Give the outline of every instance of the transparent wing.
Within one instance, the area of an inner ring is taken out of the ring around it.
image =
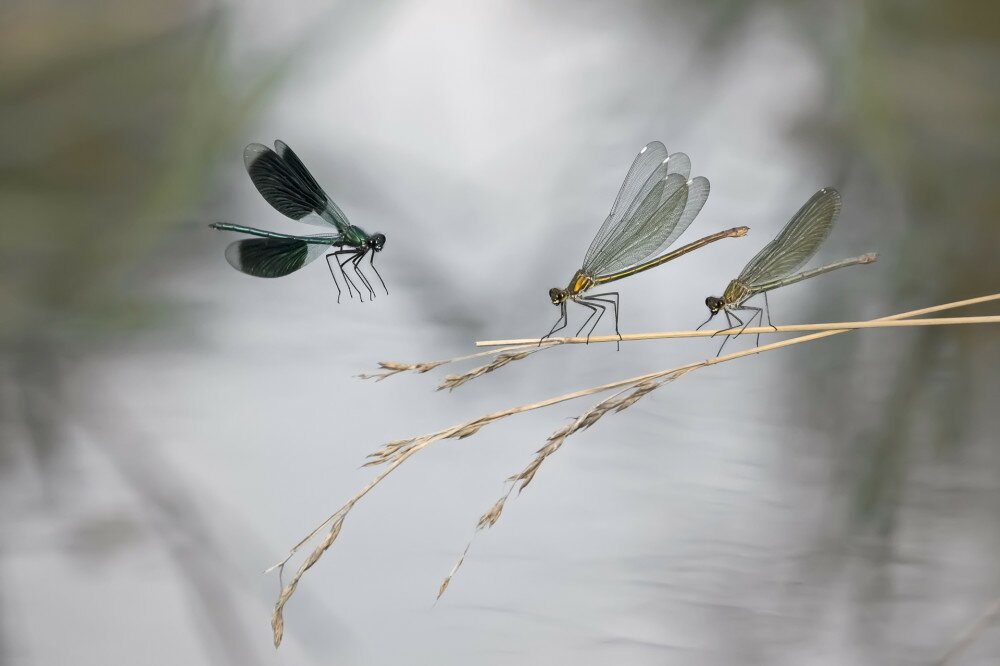
[[[825,188],[815,193],[790,220],[778,235],[759,252],[744,268],[737,280],[750,286],[766,283],[790,274],[800,268],[811,258],[828,235],[839,213],[841,206],[841,196],[835,189]]]
[[[271,278],[285,276],[303,267],[325,253],[330,251],[331,247],[325,244],[310,243],[295,239],[253,238],[233,242],[226,248],[225,256],[230,265],[241,272],[257,277]]]
[[[244,152],[245,167],[252,181],[264,199],[278,211],[292,219],[319,226],[334,226],[343,233],[349,225],[346,217],[336,204],[332,202],[291,149],[283,142],[275,141],[278,153],[261,144],[255,143],[248,145]]]
[[[651,190],[642,204],[627,218],[628,222],[612,243],[605,246],[601,253],[596,256],[592,264],[583,266],[584,272],[595,277],[614,273],[639,263],[654,254],[674,232],[685,211],[689,195],[689,186],[683,175],[674,173],[662,178],[658,187]]]
[[[710,184],[707,178],[700,176],[687,182],[687,199],[680,217],[667,234],[653,254],[659,254],[675,242],[687,229],[701,211],[710,193]],[[674,157],[671,156],[671,163]]]
[[[686,179],[690,179],[691,163],[689,156],[681,151],[670,155],[667,162],[668,168],[668,173],[677,173],[681,175]]]
[[[584,265],[590,262],[600,249],[614,234],[614,228],[622,222],[624,212],[637,200],[641,201],[645,195],[644,190],[649,183],[655,183],[658,178],[653,178],[654,174],[668,157],[668,153],[662,142],[654,141],[647,144],[636,156],[623,182],[610,213],[595,236],[585,256]]]

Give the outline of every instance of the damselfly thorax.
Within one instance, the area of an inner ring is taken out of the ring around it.
[[[725,307],[729,308],[733,307],[737,307],[753,295],[753,290],[746,284],[737,280],[731,280],[725,290],[722,297]]]
[[[561,289],[554,287],[549,290],[549,294],[553,304],[559,305],[568,299],[575,299],[575,297],[587,291],[597,284],[596,280],[581,270],[577,270],[566,289]]]

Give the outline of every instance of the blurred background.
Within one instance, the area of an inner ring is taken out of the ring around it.
[[[540,335],[557,317],[546,291],[570,280],[637,150],[653,138],[688,154],[713,191],[689,238],[741,223],[753,230],[620,284],[623,332],[691,328],[706,317],[705,305],[817,188],[835,185],[845,198],[840,222],[812,265],[878,250],[880,262],[793,286],[770,297],[772,317],[780,323],[868,318],[996,292],[1000,286],[1000,8],[977,2],[715,0],[707,2],[207,2],[12,0],[0,24],[0,365],[0,663],[7,664],[792,664],[924,664],[934,661],[1000,594],[1000,413],[1000,351],[996,330],[984,326],[854,333],[690,374],[566,443],[492,530],[479,537],[445,597],[433,608],[434,594],[483,513],[549,434],[590,403],[568,404],[508,419],[464,441],[442,443],[417,456],[357,506],[334,547],[305,578],[286,610],[285,643],[274,653],[268,620],[279,582],[261,572],[370,478],[362,458],[386,441],[429,432],[479,414],[712,355],[716,341],[681,340],[554,350],[522,361],[446,395],[432,390],[443,371],[373,383],[353,378],[382,360],[421,361],[471,353],[474,339]],[[341,302],[320,262],[280,280],[257,280],[230,269],[222,254],[232,237],[206,228],[217,220],[294,233],[315,232],[281,217],[262,200],[243,171],[243,146],[277,138],[289,143],[356,224],[389,237],[379,265],[391,293],[370,303]],[[987,628],[955,664],[996,664],[1000,655],[1000,628]]]

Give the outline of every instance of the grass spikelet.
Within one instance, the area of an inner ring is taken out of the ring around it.
[[[272,626],[275,645],[280,643],[284,629],[283,610],[305,572],[314,565],[338,538],[344,520],[355,504],[410,457],[433,443],[446,439],[470,437],[485,426],[514,415],[593,395],[615,392],[551,434],[526,467],[508,480],[511,484],[506,493],[480,518],[474,535],[498,522],[512,490],[523,491],[532,480],[543,462],[560,448],[569,436],[593,425],[608,412],[619,412],[631,406],[657,388],[698,369],[847,332],[853,328],[876,328],[876,322],[896,321],[959,307],[1000,300],[1000,293],[897,314],[857,325],[813,333],[634,377],[627,378],[494,412],[426,435],[389,442],[370,456],[368,464],[383,464],[383,468],[342,506],[291,548],[286,558],[268,569],[282,571],[287,563],[328,526],[327,531],[299,568],[290,582],[282,587],[272,615]],[[954,324],[1000,323],[1000,316],[959,318],[948,320],[922,320],[913,324],[938,326]],[[438,589],[438,598],[442,595],[467,556],[469,545]],[[387,362],[384,367],[387,373],[415,371],[414,367],[403,368]],[[496,349],[466,358],[495,354]],[[545,348],[562,342],[555,341],[540,348]],[[801,325],[812,327],[825,325]]]
[[[385,372],[363,373],[355,376],[361,379],[373,379],[378,382],[400,373],[407,372],[411,372],[422,374],[427,372],[449,361],[442,360],[409,364],[391,361],[379,361],[378,366]]]
[[[471,547],[471,539],[465,549],[456,562],[447,576],[443,580],[440,585],[435,602],[441,598],[441,597],[447,589],[453,577],[462,565],[470,547]]]
[[[271,620],[274,644],[276,648],[280,645],[283,635],[284,628],[283,611],[285,605],[294,592],[303,574],[317,562],[326,550],[330,548],[340,534],[346,511],[332,521],[330,528],[324,537],[299,568],[288,584],[283,586],[273,610]]]
[[[514,361],[522,359],[545,347],[537,348],[514,352],[503,352],[497,355],[493,360],[486,364],[473,369],[465,373],[457,375],[447,375],[439,386],[437,390],[452,390],[471,380],[483,375],[494,371]]]
[[[508,496],[504,495],[485,513],[480,518],[477,525],[477,529],[482,529],[493,526],[499,518],[502,512],[506,500]]]

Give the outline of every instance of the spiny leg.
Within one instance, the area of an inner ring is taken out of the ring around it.
[[[598,312],[598,308],[588,303],[582,299],[575,301],[582,306],[587,308],[592,311],[590,314],[578,330],[575,337],[579,337],[583,330],[591,320]]]
[[[542,341],[552,336],[556,332],[565,328],[568,323],[567,308],[566,303],[564,300],[560,305],[561,312],[559,317],[556,322],[547,334],[540,338],[539,342],[539,346],[541,346]]]
[[[360,252],[351,262],[356,273],[369,291],[370,300],[374,300],[375,296],[375,293],[370,283],[365,275],[361,271],[359,267],[360,262],[363,260],[364,252]]]
[[[590,296],[588,297],[592,300],[596,300],[613,306],[615,329],[616,334],[618,338],[616,345],[617,350],[620,350],[620,344],[622,337],[619,328],[619,296],[618,292],[607,292]],[[605,299],[604,296],[613,297]]]
[[[339,305],[341,294],[341,290],[337,281],[335,275],[330,259],[336,254],[332,252],[325,255],[326,261],[332,278],[338,291],[337,302]]]
[[[583,306],[593,309],[596,315],[596,319],[589,329],[586,338],[586,344],[589,344],[589,339],[601,319],[606,311],[606,306],[600,303],[594,303],[589,297],[578,301]],[[585,327],[581,327],[580,332],[578,330],[577,337],[582,330]],[[590,321],[590,316],[584,325]]]
[[[358,292],[359,299],[363,302],[363,298],[360,290],[349,277],[344,269],[345,266],[348,262],[352,261],[357,253],[357,250],[351,249],[353,250],[345,250],[338,254],[344,253],[350,255],[339,263],[343,278]]]
[[[376,294],[369,281],[360,268],[360,262],[363,260],[364,252],[356,257],[353,263],[355,271],[363,281],[370,294],[370,300],[374,300]]]
[[[727,320],[728,328],[722,330],[732,330],[736,328],[736,326],[732,324],[732,319],[736,319],[739,325],[744,325],[744,322],[734,313],[727,309],[722,311],[725,313]],[[720,355],[731,334],[726,334],[717,352],[716,356]]]
[[[767,315],[768,325],[772,328],[777,332],[777,327],[773,325],[771,321],[768,302],[766,290],[763,294],[765,302],[765,311]]]
[[[347,263],[351,263],[354,268],[356,273],[363,283],[368,288],[370,296],[372,290],[366,283],[363,276],[358,273],[357,268],[357,264],[359,253],[360,251],[355,251],[340,264],[343,271]],[[359,298],[361,293],[359,288]]]
[[[374,265],[374,260],[375,252],[373,251],[370,256],[370,264],[377,277],[378,277],[384,289],[385,289],[386,295],[389,293],[385,284],[385,283],[377,269]]]
[[[349,290],[349,296],[353,298],[353,290],[357,290],[359,298],[362,296],[360,291],[349,277],[344,270],[344,264],[351,259],[352,256],[356,253],[356,249],[352,248],[350,249],[342,249],[331,254],[336,255],[348,254],[350,256],[341,263],[338,257],[338,265],[344,278]]]
[[[727,319],[727,328],[716,331],[711,337],[720,334],[725,334],[727,338],[734,334],[730,331],[734,331],[738,327],[745,326],[743,320],[738,317],[733,310],[744,309],[740,307],[734,307],[731,309],[728,308],[723,310]],[[731,320],[734,319],[739,323],[734,325]]]
[[[755,318],[760,317],[762,324],[763,314],[763,310],[760,308],[749,306],[741,306],[734,308],[743,311],[749,311],[754,312],[740,330],[735,337],[737,337],[742,334]],[[759,334],[758,332],[755,346],[759,346]]]
[[[613,309],[615,321],[615,331],[619,338],[619,344],[622,339],[619,328],[619,310],[620,312],[619,296],[619,292],[605,292],[590,296],[589,298],[607,303],[613,305]],[[610,297],[605,300],[604,296]]]

